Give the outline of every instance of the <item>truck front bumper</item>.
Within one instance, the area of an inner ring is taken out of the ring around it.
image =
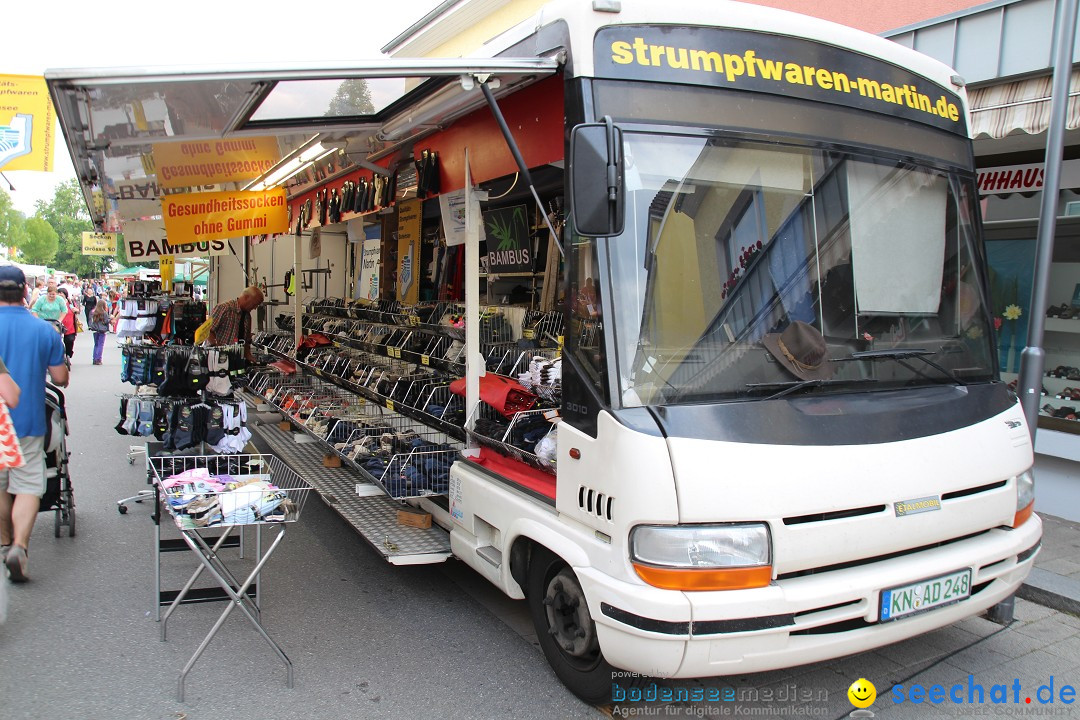
[[[590,606],[605,657],[615,667],[646,676],[679,678],[719,676],[784,668],[865,651],[912,637],[978,614],[1015,593],[1031,569],[1041,541],[1042,525],[1038,515],[1034,515],[1018,529],[997,528],[934,548],[810,575],[780,579],[761,589],[714,592],[687,592],[664,590],[622,581],[590,568],[575,568]],[[878,621],[881,591],[964,569],[971,568],[971,595],[967,599],[888,622]]]

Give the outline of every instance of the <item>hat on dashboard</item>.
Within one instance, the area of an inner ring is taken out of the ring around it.
[[[826,379],[832,376],[833,369],[826,357],[827,345],[821,333],[809,324],[801,321],[794,321],[780,333],[767,334],[762,338],[762,343],[781,365],[797,377],[804,380]]]

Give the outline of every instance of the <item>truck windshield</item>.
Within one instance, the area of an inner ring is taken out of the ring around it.
[[[984,305],[968,178],[928,166],[848,152],[740,140],[627,132],[627,221],[625,235],[611,240],[609,257],[618,382],[622,406],[764,399],[806,393],[842,393],[944,383],[965,384],[993,379],[991,316]]]

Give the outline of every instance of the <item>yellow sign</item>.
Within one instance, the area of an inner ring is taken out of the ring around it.
[[[161,280],[162,291],[168,293],[172,291],[173,280],[175,276],[175,265],[174,256],[170,255],[163,255],[159,257],[159,272]]]
[[[201,242],[217,239],[274,233],[288,232],[288,217],[285,192],[282,188],[258,192],[231,191],[169,195],[162,197],[162,212],[168,241],[175,245]]]
[[[415,199],[398,202],[398,272],[397,299],[405,304],[414,305],[418,302],[420,284],[418,274],[420,263],[421,210],[422,201]]]
[[[166,188],[183,187],[230,182],[240,182],[257,178],[271,169],[281,159],[276,137],[160,143],[153,144],[153,161],[159,185]]]
[[[55,115],[44,78],[36,76],[12,75],[0,75],[0,170],[31,170],[51,172],[53,167]]]
[[[116,254],[117,250],[117,234],[113,233],[82,232],[82,255],[108,256],[112,256]]]

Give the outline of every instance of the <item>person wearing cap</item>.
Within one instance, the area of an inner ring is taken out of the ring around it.
[[[214,308],[211,314],[211,325],[207,343],[212,346],[219,346],[243,343],[247,360],[252,363],[253,359],[250,351],[251,317],[250,312],[263,302],[263,292],[257,287],[249,285],[238,298],[221,303]]]
[[[63,387],[67,385],[69,376],[61,337],[50,324],[36,317],[24,307],[23,302],[26,281],[23,272],[15,266],[1,266],[0,271],[0,353],[13,379],[21,389],[20,403],[10,412],[25,464],[21,467],[0,472],[0,543],[3,547],[4,563],[12,580],[18,583],[27,579],[27,554],[29,541],[46,483],[45,472],[44,441],[46,432],[45,397],[46,372],[54,384]]]

